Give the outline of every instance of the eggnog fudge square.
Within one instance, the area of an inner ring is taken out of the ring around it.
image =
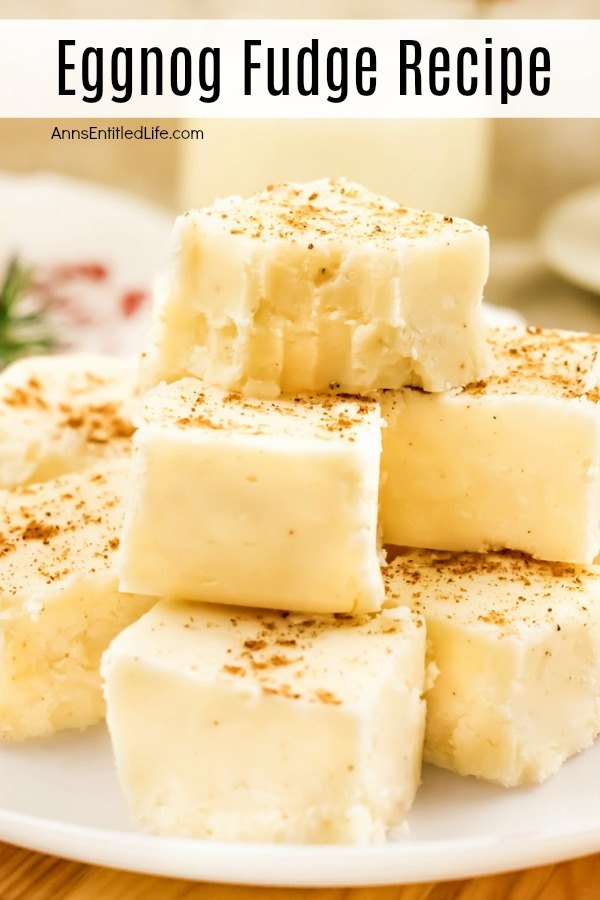
[[[64,355],[32,357],[13,363],[0,374],[0,487],[6,488],[39,481],[82,469],[106,457],[121,456],[129,453],[133,427],[131,423],[134,389],[137,378],[137,364],[133,361],[101,354],[77,353]]]
[[[600,336],[570,332],[513,327],[491,330],[495,374],[462,390],[435,396],[409,389],[381,394],[382,411],[388,425],[383,432],[381,512],[384,540],[398,545],[474,551],[511,547],[539,558],[590,564],[600,551],[600,449],[599,364]]]
[[[465,775],[473,775],[509,786],[547,779],[568,757],[589,746],[600,732],[600,567],[586,568],[534,560],[516,553],[462,554],[414,550],[400,554],[384,572],[389,602],[406,603],[425,617],[431,655],[439,672],[426,696],[427,708],[425,760]]]
[[[15,740],[45,735],[67,728],[84,728],[102,719],[104,712],[99,670],[101,654],[118,632],[151,607],[151,600],[117,592],[116,554],[122,520],[121,495],[128,475],[126,460],[101,463],[90,469],[37,484],[0,493],[0,739]]]
[[[320,612],[361,612],[379,609],[384,598],[377,543],[377,513],[381,427],[379,406],[375,401],[335,396],[281,398],[275,401],[250,400],[188,378],[169,385],[160,385],[146,395],[134,442],[133,465],[121,547],[121,585],[124,590],[175,598]]]
[[[152,338],[141,373],[144,388],[189,374],[249,395],[273,397],[282,392],[323,391],[333,384],[345,391],[362,392],[411,384],[436,392],[481,378],[489,371],[480,301],[488,272],[489,241],[487,231],[465,220],[407,208],[345,179],[273,185],[247,199],[231,197],[199,211],[192,211],[176,220],[174,258],[166,292],[157,297]]]
[[[370,618],[316,617],[183,602],[163,602],[115,640],[103,658],[107,715],[119,776],[133,815],[142,827],[159,834],[225,840],[327,843],[363,843],[382,840],[387,827],[400,823],[412,803],[420,778],[425,709],[421,696],[424,684],[425,631],[421,618],[406,609],[386,610]]]

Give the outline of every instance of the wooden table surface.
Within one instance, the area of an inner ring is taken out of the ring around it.
[[[0,900],[137,900],[141,898],[155,898],[159,900],[180,900],[190,898],[201,900],[321,900],[596,900],[600,895],[600,854],[560,864],[492,877],[455,882],[378,888],[301,890],[297,889],[240,888],[225,885],[203,884],[131,874],[109,869],[87,866],[27,851],[0,843]]]

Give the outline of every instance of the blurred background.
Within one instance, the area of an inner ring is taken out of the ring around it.
[[[491,277],[485,298],[494,303],[519,308],[529,321],[542,325],[600,329],[600,187],[600,127],[599,120],[430,120],[348,121],[332,119],[325,121],[242,120],[193,122],[204,130],[203,141],[129,142],[106,141],[86,142],[50,141],[51,124],[48,120],[0,120],[0,171],[4,173],[50,172],[80,178],[127,192],[163,208],[170,215],[230,193],[248,193],[272,180],[300,180],[344,174],[403,202],[468,217],[489,226],[493,250]],[[191,17],[249,18],[254,17],[367,17],[376,18],[429,17],[596,18],[600,12],[600,0],[368,0],[291,0],[283,5],[279,0],[146,0],[142,3],[124,0],[52,0],[0,0],[1,17],[76,17],[80,18]],[[72,120],[58,125],[82,128],[87,122]],[[0,231],[11,226],[0,215]]]

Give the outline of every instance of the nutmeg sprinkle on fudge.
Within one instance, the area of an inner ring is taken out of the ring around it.
[[[442,395],[429,395],[409,388],[380,394],[384,419],[380,513],[385,542],[404,546],[479,551],[511,548],[544,559],[590,565],[600,551],[600,409],[598,405],[600,336],[529,328],[523,326],[490,330],[494,373],[486,379]]]
[[[375,415],[379,406],[375,399],[340,393],[316,396],[306,395],[282,398],[275,401],[250,399],[237,392],[225,392],[214,389],[194,379],[184,379],[171,389],[160,389],[153,396],[161,396],[160,417],[152,415],[152,406],[146,403],[145,412],[149,411],[148,420],[158,424],[169,424],[185,429],[205,428],[251,435],[279,434],[299,438],[306,435],[308,422],[313,433],[321,439],[328,440],[344,435],[348,441],[355,441],[362,423]],[[189,411],[189,415],[181,415],[182,403]]]
[[[134,440],[130,490],[126,506],[121,555],[121,586],[126,590],[172,598],[317,612],[360,613],[379,609],[384,599],[377,528],[381,427],[380,408],[376,401],[345,396],[308,396],[257,401],[207,385],[192,377],[153,389],[145,397]]]
[[[33,485],[0,492],[0,600],[3,609],[0,630],[3,651],[0,657],[0,739],[14,740],[47,735],[66,728],[84,728],[102,719],[104,710],[99,673],[100,655],[119,632],[151,607],[153,600],[118,592],[116,563],[123,514],[122,497],[129,469],[125,459],[102,462],[89,469]]]
[[[159,834],[223,840],[328,843],[370,843],[384,840],[387,828],[402,822],[419,784],[425,711],[422,695],[425,683],[425,631],[421,617],[403,608],[363,617],[306,616],[194,603],[162,603],[114,641],[103,660],[107,714],[119,776],[133,815],[142,827]]]
[[[231,197],[179,218],[175,230],[173,263],[168,278],[157,290],[151,339],[141,368],[143,388],[190,374],[249,396],[276,397],[281,393],[320,392],[336,383],[343,392],[366,393],[375,389],[415,385],[430,391],[441,391],[480,379],[490,372],[481,302],[488,271],[488,231],[462,219],[408,208],[343,179],[307,183],[274,185],[248,198]]]
[[[531,326],[514,326],[490,329],[488,337],[494,360],[493,371],[486,379],[464,386],[464,393],[473,396],[482,395],[489,396],[526,391],[536,395],[560,399],[581,399],[597,402],[599,398],[600,376],[600,335],[573,331],[544,329]]]
[[[7,488],[40,481],[83,469],[105,458],[126,456],[130,453],[133,430],[132,419],[137,368],[135,361],[99,354],[76,353],[53,356],[27,358],[14,363],[0,374],[0,487]]]
[[[305,243],[306,239],[337,238],[343,237],[361,242],[367,240],[378,246],[385,246],[397,240],[413,240],[438,234],[447,239],[459,234],[469,234],[476,227],[466,220],[411,208],[382,196],[371,193],[357,184],[341,179],[331,179],[304,185],[291,183],[273,184],[249,198],[234,204],[221,201],[202,211],[206,216],[219,220],[232,235],[244,235],[256,240],[274,237],[294,243]]]
[[[403,550],[384,571],[388,604],[404,604],[425,617],[430,654],[438,673],[426,695],[427,707],[425,760],[465,775],[473,775],[509,786],[544,780],[556,771],[568,757],[591,745],[600,731],[600,566],[589,568],[531,559],[519,553],[459,554],[420,550]]]

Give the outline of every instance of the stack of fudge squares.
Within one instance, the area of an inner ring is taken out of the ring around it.
[[[420,784],[422,761],[508,786],[543,781],[600,734],[600,568],[592,565],[600,550],[600,336],[520,327],[488,328],[481,305],[488,269],[488,232],[464,220],[412,210],[341,179],[272,186],[248,199],[230,198],[177,220],[172,268],[157,285],[153,322],[138,377],[132,363],[85,355],[23,361],[0,375],[0,485],[4,488],[0,556],[4,605],[0,736],[13,740],[91,724],[107,714],[118,773],[134,818],[155,833],[224,840],[335,843],[376,843],[404,820]]]

